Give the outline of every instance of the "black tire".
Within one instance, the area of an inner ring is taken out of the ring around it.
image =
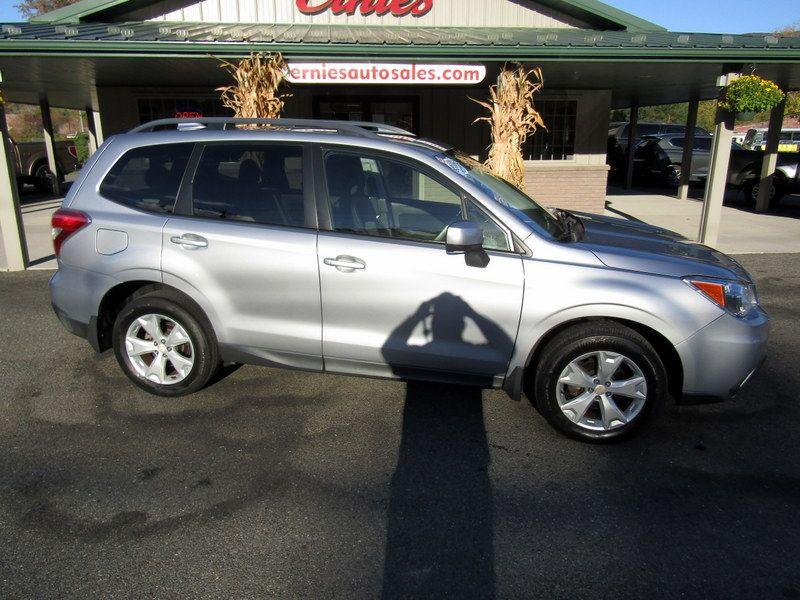
[[[673,188],[677,188],[680,186],[681,172],[681,165],[670,165],[667,169],[665,177],[665,183],[667,187]]]
[[[535,405],[539,411],[556,429],[569,436],[584,441],[599,443],[620,441],[631,436],[645,425],[665,402],[667,391],[667,376],[663,363],[652,345],[636,331],[612,321],[594,321],[573,326],[555,336],[544,349],[538,361],[534,376]],[[606,430],[593,430],[578,424],[568,418],[559,405],[557,389],[559,378],[569,363],[585,354],[601,350],[610,351],[626,356],[638,366],[645,379],[647,391],[644,403],[638,413],[625,424]]]
[[[39,191],[45,193],[53,193],[53,183],[54,175],[51,171],[46,163],[39,163],[33,170],[32,174],[34,187]]]
[[[191,394],[205,387],[217,373],[221,365],[216,339],[210,324],[205,316],[188,302],[184,301],[179,294],[159,289],[150,291],[143,291],[132,296],[118,315],[113,326],[113,345],[116,358],[122,369],[133,383],[152,394],[167,397],[175,397]],[[149,380],[138,372],[128,356],[125,344],[126,334],[130,325],[138,318],[147,314],[158,314],[174,320],[182,326],[191,340],[193,364],[190,371],[182,381],[170,384],[160,384]]]
[[[760,181],[757,179],[753,179],[744,184],[743,191],[746,204],[749,206],[755,207],[757,203]],[[769,201],[769,209],[773,209],[778,207],[785,192],[785,186],[778,180],[773,180],[773,188],[774,192]]]

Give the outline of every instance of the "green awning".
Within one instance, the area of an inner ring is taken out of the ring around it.
[[[254,50],[281,51],[290,56],[349,57],[396,57],[421,59],[454,58],[490,61],[515,59],[600,60],[622,60],[663,59],[673,61],[800,62],[800,38],[763,34],[732,35],[653,31],[643,32],[560,29],[369,26],[205,23],[189,22],[137,21],[118,23],[79,23],[68,25],[37,23],[11,23],[0,26],[0,54],[70,54],[83,56],[134,55],[162,56],[215,54],[220,55],[244,55]]]

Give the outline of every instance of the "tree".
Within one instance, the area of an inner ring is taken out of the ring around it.
[[[31,18],[77,2],[79,0],[23,0],[15,6],[25,19]]]

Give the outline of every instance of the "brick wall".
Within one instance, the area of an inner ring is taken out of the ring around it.
[[[556,165],[528,164],[526,165],[525,186],[526,192],[542,205],[598,214],[604,213],[608,169],[607,165],[568,165],[563,163]]]

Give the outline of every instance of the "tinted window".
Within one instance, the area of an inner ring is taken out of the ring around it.
[[[173,211],[181,181],[194,144],[183,143],[143,147],[128,151],[119,159],[106,176],[100,186],[100,194],[107,198],[126,205],[148,211],[169,213]]]
[[[333,228],[339,231],[413,240],[445,243],[444,232],[449,224],[462,218],[461,198],[457,193],[407,163],[376,156],[335,152],[328,152],[325,158],[325,165],[329,204]]]
[[[665,133],[683,133],[686,129],[684,125],[672,124],[674,125],[667,125],[663,128]]]
[[[303,227],[305,223],[305,214],[303,188],[303,152],[300,146],[261,144],[220,144],[207,146],[204,150],[192,186],[193,213],[197,216],[274,225]]]

